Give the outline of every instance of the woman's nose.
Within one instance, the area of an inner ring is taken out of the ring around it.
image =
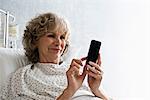
[[[57,37],[55,40],[56,40],[56,44],[59,45],[60,45],[61,41],[60,38]]]

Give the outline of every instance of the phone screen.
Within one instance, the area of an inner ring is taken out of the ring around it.
[[[88,53],[86,64],[88,64],[89,61],[96,62],[96,61],[98,58],[100,48],[101,44],[101,42],[96,40],[92,40],[90,44],[90,47]]]

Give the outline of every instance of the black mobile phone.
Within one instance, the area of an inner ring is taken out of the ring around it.
[[[96,62],[97,58],[98,60],[99,51],[101,46],[101,42],[96,40],[92,40],[90,44],[90,47],[88,53],[86,64],[88,64],[89,61]]]

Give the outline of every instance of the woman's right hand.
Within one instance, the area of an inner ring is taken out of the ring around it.
[[[71,63],[70,67],[66,73],[68,82],[68,85],[66,89],[71,93],[72,93],[72,95],[80,88],[83,82],[86,75],[86,71],[83,71],[83,72],[81,75],[79,71],[81,69],[79,68],[83,66],[82,63],[82,62],[84,59],[81,60],[77,59],[73,59]]]
[[[77,59],[73,59],[71,63],[70,67],[66,73],[67,77],[68,85],[67,87],[63,92],[56,100],[70,100],[75,93],[81,86],[83,82],[86,75],[86,73],[85,69],[86,71],[85,66],[83,72],[81,75],[79,71],[81,66],[82,66],[82,61],[86,59],[84,58],[80,59],[82,60]]]

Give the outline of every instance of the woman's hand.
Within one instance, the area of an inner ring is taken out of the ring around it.
[[[92,92],[95,96],[101,97],[101,91],[99,89],[102,79],[103,72],[100,65],[101,65],[101,60],[100,55],[99,53],[98,59],[96,63],[90,61],[89,64],[86,65],[87,69],[87,71],[86,71],[88,75],[88,83],[90,88]]]
[[[79,71],[81,66],[83,66],[82,63],[83,58],[82,60],[77,59],[73,59],[72,61],[69,69],[66,73],[68,81],[68,84],[67,89],[74,94],[81,86],[83,82],[86,75],[86,71],[83,71],[83,72],[81,75]]]
[[[83,82],[86,75],[86,70],[84,67],[85,72],[84,70],[82,74],[81,75],[79,71],[81,66],[82,66],[82,61],[86,59],[80,59],[82,60],[77,59],[73,59],[71,63],[70,67],[66,73],[67,77],[68,85],[67,87],[63,92],[56,100],[70,100],[76,91],[81,87]]]

